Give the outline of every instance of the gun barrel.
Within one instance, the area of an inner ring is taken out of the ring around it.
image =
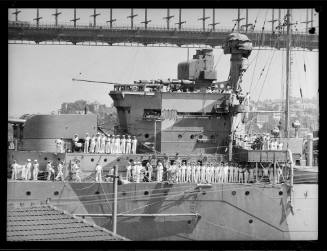
[[[77,79],[73,78],[72,81],[85,82],[92,83],[96,83],[109,84],[114,85],[119,83],[108,82],[102,81],[87,80],[85,79]]]

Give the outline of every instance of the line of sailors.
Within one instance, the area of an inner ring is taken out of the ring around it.
[[[13,160],[13,162],[11,166],[11,179],[14,180],[20,179],[25,180],[35,180],[33,181],[39,180],[40,177],[39,173],[46,174],[47,176],[47,180],[51,180],[64,181],[64,173],[63,175],[64,162],[62,161],[59,162],[56,169],[57,171],[56,173],[55,170],[53,163],[50,161],[47,162],[45,172],[41,171],[40,170],[39,163],[37,159],[35,159],[32,164],[31,159],[27,159],[26,163],[22,165],[18,164],[16,160]]]
[[[159,161],[155,169],[148,161],[146,166],[142,166],[141,162],[134,163],[130,162],[126,167],[126,180],[137,183],[139,182],[146,181],[150,182],[155,180],[157,182],[167,181],[174,183],[251,183],[256,181],[259,181],[280,183],[285,180],[282,167],[276,167],[276,171],[275,176],[273,166],[258,168],[258,177],[256,180],[256,169],[253,167],[239,165],[235,163],[223,163],[216,164],[210,163],[202,165],[198,162],[193,161],[188,164],[184,161],[180,164],[175,160],[172,165],[166,165],[167,168],[164,167],[161,161]]]
[[[84,147],[79,141],[78,135],[75,133],[73,140],[75,148],[79,149],[84,148],[84,153],[95,153],[118,154],[136,154],[137,146],[137,140],[135,136],[131,138],[130,134],[125,137],[125,135],[119,136],[121,135],[111,135],[107,136],[98,132],[96,136],[94,134],[91,138],[87,132],[84,141]]]

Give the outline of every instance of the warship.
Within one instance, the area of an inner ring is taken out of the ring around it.
[[[127,154],[84,153],[80,151],[66,151],[58,154],[54,140],[62,137],[68,150],[72,148],[72,138],[74,134],[83,135],[87,132],[94,136],[98,131],[97,116],[92,114],[35,115],[25,120],[9,120],[14,127],[15,149],[8,150],[8,166],[15,160],[21,165],[28,159],[38,159],[40,166],[40,173],[45,172],[47,163],[50,159],[56,166],[60,161],[64,161],[64,182],[58,182],[42,180],[7,180],[7,196],[8,204],[29,204],[44,201],[107,229],[117,228],[117,233],[132,240],[316,240],[318,236],[318,168],[312,166],[312,137],[304,138],[277,137],[279,141],[284,143],[282,149],[274,150],[251,149],[237,144],[237,139],[245,135],[245,126],[249,112],[249,103],[246,96],[242,91],[242,77],[247,67],[247,61],[252,49],[252,44],[245,34],[233,33],[227,36],[223,48],[225,54],[231,54],[229,79],[223,82],[217,82],[212,49],[198,49],[192,59],[177,65],[177,80],[136,81],[131,84],[115,84],[109,94],[117,111],[119,124],[115,129],[115,135],[135,135],[138,141],[137,154]],[[254,170],[254,182],[247,183],[229,182],[222,183],[168,182],[124,182],[128,161],[141,162],[144,166],[147,161],[156,166],[159,160],[163,162],[165,174],[168,166],[177,160],[204,164],[209,163],[217,164],[222,162],[244,166]],[[118,167],[119,185],[115,188],[112,181],[94,182],[96,164],[102,164],[104,174],[111,172],[113,165]],[[71,181],[71,162],[79,161],[81,172],[81,182]],[[272,171],[274,179],[270,182],[261,181],[259,172],[268,167]],[[282,183],[275,181],[277,167],[281,169],[285,177]],[[303,154],[303,143],[305,139],[309,147],[309,154]],[[117,207],[116,214],[116,226],[114,224],[113,207]],[[303,160],[308,162],[309,166],[303,166]]]

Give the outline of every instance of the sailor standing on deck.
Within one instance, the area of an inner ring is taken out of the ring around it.
[[[115,153],[115,135],[112,135],[111,139],[110,140],[110,153],[113,154]]]
[[[91,141],[90,146],[89,152],[92,153],[96,152],[95,151],[96,141],[96,137],[93,135],[90,141]]]
[[[27,162],[25,172],[25,180],[29,180],[31,179],[32,169],[31,171],[32,167],[32,164],[30,159],[28,159]]]
[[[224,166],[224,170],[223,168],[224,172],[224,178],[223,183],[228,183],[228,177],[229,165],[227,162]]]
[[[101,153],[105,153],[106,138],[107,137],[103,134],[101,138],[101,142],[100,151]]]
[[[204,163],[203,163],[200,169],[200,183],[205,183],[205,181],[206,167]]]
[[[195,162],[192,161],[191,164],[191,182],[195,183],[196,181],[195,182],[195,177],[196,169]]]
[[[101,136],[99,132],[97,133],[96,144],[95,149],[95,153],[100,153],[101,143]]]
[[[58,172],[56,178],[54,179],[58,181],[60,178],[60,181],[64,181],[63,169],[64,165],[63,167],[63,161],[60,161],[57,167]]]
[[[33,180],[36,180],[34,181],[38,180],[39,166],[38,160],[35,159],[34,161],[33,168]]]
[[[125,154],[126,152],[126,142],[125,135],[122,135],[122,138],[120,144],[120,149],[122,154]]]
[[[96,182],[97,182],[101,183],[102,181],[102,167],[99,163],[97,164],[95,170],[96,168]]]
[[[160,160],[159,162],[158,160],[157,169],[157,182],[162,182],[163,176],[163,165]]]
[[[129,134],[128,137],[126,140],[126,147],[125,152],[126,154],[130,154],[131,152],[131,137]]]
[[[152,180],[153,166],[149,163],[151,162],[147,162],[147,167],[148,177],[148,181],[151,182]]]
[[[184,183],[186,182],[186,166],[184,161],[183,160],[181,167],[181,182]]]
[[[12,175],[11,179],[14,180],[16,180],[17,179],[18,165],[16,161],[17,160],[13,160],[13,164],[11,165]]]
[[[132,145],[132,154],[136,154],[137,145],[137,141],[136,136],[133,136]]]
[[[86,133],[86,135],[84,143],[84,153],[88,153],[89,151],[90,142],[90,138],[88,133]]]
[[[136,177],[137,169],[136,171],[137,167],[137,163],[135,161],[132,165],[131,174],[132,172],[132,181],[135,182],[136,181]]]
[[[55,172],[54,168],[52,166],[51,161],[48,161],[46,168],[46,169],[48,173],[47,180],[50,181]]]
[[[126,167],[126,179],[127,181],[131,181],[131,170],[132,168],[131,161],[129,161]]]
[[[191,176],[192,168],[191,170],[191,165],[188,161],[186,168],[186,182],[190,183],[191,181]]]
[[[197,162],[197,164],[195,170],[195,179],[194,179],[196,183],[200,183],[201,171],[201,167],[200,162]]]
[[[235,168],[233,164],[231,164],[229,170],[229,183],[233,183],[234,181],[234,170]]]
[[[205,181],[206,183],[210,183],[210,163],[208,163],[206,164],[205,173]]]
[[[115,149],[115,153],[120,154],[121,153],[120,146],[120,135],[117,135],[116,138]]]
[[[110,150],[110,145],[111,137],[109,134],[106,140],[105,149],[105,153],[108,154],[109,154],[111,149]]]

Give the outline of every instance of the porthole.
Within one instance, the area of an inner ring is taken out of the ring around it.
[[[125,196],[126,194],[125,190],[124,192],[123,190],[122,195]]]
[[[62,159],[59,158],[56,160],[60,161]]]
[[[31,194],[30,190],[29,192],[28,190],[26,193],[27,196],[30,196]]]
[[[107,162],[107,158],[106,159],[105,157],[104,162]]]
[[[235,196],[236,195],[236,191],[232,191],[232,195]]]
[[[194,139],[195,136],[194,135],[190,135],[190,139]]]
[[[58,191],[54,191],[54,195],[56,196],[60,194],[59,193]]]
[[[203,190],[202,195],[206,195],[206,192],[204,191]]]
[[[91,158],[91,162],[94,162],[94,158]]]
[[[249,223],[252,224],[253,222],[252,218],[251,220],[250,218]]]
[[[279,191],[279,195],[283,195],[283,191]]]
[[[100,194],[100,192],[98,191],[96,191],[95,194]]]
[[[44,159],[46,162],[47,158],[47,157],[45,157]]]
[[[147,132],[144,136],[145,138],[149,138],[149,134]]]
[[[247,190],[245,193],[246,196],[250,194],[249,190],[248,192]]]
[[[180,135],[179,133],[178,138],[181,139],[182,137],[181,133]]]
[[[144,195],[148,195],[149,193],[150,192],[146,191],[145,190]]]
[[[190,224],[191,224],[191,220],[188,220],[187,223]]]

